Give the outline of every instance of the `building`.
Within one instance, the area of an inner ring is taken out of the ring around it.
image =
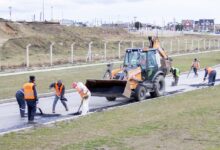
[[[214,27],[215,29],[214,25],[215,27],[214,20],[215,19],[199,19],[198,23],[197,27],[198,25],[198,31],[203,32],[214,32]]]
[[[193,31],[194,27],[194,20],[182,20],[182,24],[184,32],[185,31]]]

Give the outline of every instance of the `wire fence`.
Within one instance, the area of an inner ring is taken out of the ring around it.
[[[15,55],[8,55],[6,51],[0,51],[0,67],[1,71],[6,69],[23,67],[28,69],[34,67],[40,67],[60,65],[69,64],[88,63],[97,62],[103,62],[117,60],[122,60],[124,55],[125,49],[130,48],[141,48],[150,46],[148,41],[138,41],[136,40],[126,41],[120,40],[122,41],[106,41],[92,42],[94,41],[81,43],[74,42],[70,44],[65,44],[65,42],[60,42],[58,43],[52,41],[50,45],[44,45],[45,49],[39,50],[37,46],[29,42],[24,49],[24,50]],[[186,39],[182,38],[174,38],[172,39],[164,39],[160,40],[161,45],[168,54],[174,54],[190,52],[196,52],[209,50],[220,49],[220,39],[207,38],[205,39],[199,38],[195,39],[195,38],[191,39],[187,38]]]

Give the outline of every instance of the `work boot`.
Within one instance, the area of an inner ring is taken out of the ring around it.
[[[31,120],[32,121],[28,121],[28,124],[37,124],[37,122],[35,122]]]

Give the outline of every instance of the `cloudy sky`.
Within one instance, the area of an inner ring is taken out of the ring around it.
[[[50,20],[53,15],[53,19],[61,19],[61,18],[74,20],[81,21],[87,21],[92,22],[96,21],[103,22],[111,22],[126,21],[130,22],[134,20],[134,18],[142,22],[152,23],[160,25],[174,20],[179,21],[183,19],[191,19],[196,20],[206,18],[215,19],[215,23],[220,23],[220,0],[4,0],[0,0],[0,18],[9,18],[9,6],[13,7],[12,8],[12,20],[32,20],[35,14],[36,21],[40,19],[40,13],[43,9],[43,1],[44,1],[45,13],[45,19]]]

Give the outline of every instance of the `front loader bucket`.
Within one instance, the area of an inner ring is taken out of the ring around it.
[[[130,86],[129,82],[121,80],[87,80],[86,83],[87,88],[90,90],[92,96],[107,97],[126,97],[130,98],[131,93]]]

